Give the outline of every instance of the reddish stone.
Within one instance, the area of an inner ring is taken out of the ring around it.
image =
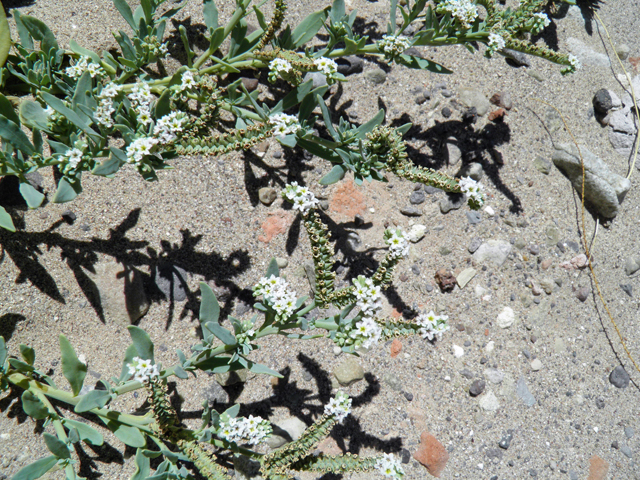
[[[402,317],[402,313],[395,308],[393,308],[391,312],[391,315],[394,319],[398,319]]]
[[[485,329],[484,331],[484,335],[487,336],[489,336],[489,329]]]
[[[506,113],[506,110],[502,108],[499,109],[489,113],[488,117],[489,121],[496,122],[504,121],[503,120]]]
[[[609,465],[606,461],[594,454],[590,459],[589,475],[587,480],[604,480],[608,474]]]
[[[394,358],[398,356],[402,349],[402,342],[398,339],[397,338],[393,340],[393,341],[390,348],[390,354],[391,358]]]
[[[266,234],[258,237],[258,240],[268,244],[276,235],[286,233],[288,230],[293,218],[291,214],[284,210],[278,210],[274,212],[270,212],[268,218],[262,223],[261,227]]]
[[[553,260],[551,259],[547,259],[543,261],[542,261],[540,266],[542,270],[546,270],[550,267],[553,262]]]
[[[629,57],[628,59],[629,63],[633,66],[635,71],[637,71],[640,64],[640,57]]]
[[[444,446],[432,435],[429,432],[425,431],[421,434],[419,449],[412,455],[416,460],[426,467],[428,472],[435,477],[439,477],[444,469],[449,458],[449,455]]]
[[[445,268],[441,268],[435,273],[435,278],[440,288],[443,292],[452,291],[455,287],[456,281],[455,277],[451,271],[447,271]]]
[[[345,182],[336,189],[330,201],[330,209],[335,212],[342,214],[348,217],[353,217],[364,212],[366,208],[366,205],[364,196],[356,186],[353,181],[350,180]]]

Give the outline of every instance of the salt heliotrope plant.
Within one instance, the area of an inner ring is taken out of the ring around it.
[[[167,381],[173,376],[186,380],[198,372],[223,373],[246,369],[254,373],[282,377],[278,372],[251,360],[251,352],[259,348],[259,339],[271,335],[281,335],[293,340],[309,340],[320,337],[328,337],[346,353],[357,354],[395,337],[417,335],[432,341],[448,330],[447,317],[428,312],[408,321],[381,317],[381,292],[391,284],[394,267],[410,253],[407,235],[399,228],[386,229],[383,239],[388,248],[377,269],[370,277],[360,276],[352,280],[352,285],[337,289],[335,283],[334,252],[327,227],[317,209],[318,201],[310,190],[293,182],[283,190],[282,197],[296,205],[310,241],[315,273],[315,288],[312,299],[300,297],[280,273],[275,259],[271,261],[266,273],[253,288],[258,313],[243,321],[229,316],[230,329],[222,325],[218,302],[211,288],[201,282],[201,305],[199,315],[202,340],[193,346],[189,356],[180,350],[176,350],[177,364],[167,367],[155,362],[153,341],[144,330],[136,326],[128,326],[132,342],[125,352],[120,375],[100,380],[94,388],[83,387],[88,369],[86,360],[79,358],[65,335],[60,335],[61,370],[71,389],[59,387],[50,376],[36,368],[34,348],[24,345],[19,346],[20,357],[10,355],[4,339],[0,336],[0,391],[20,390],[23,411],[35,420],[43,421],[45,443],[51,454],[23,468],[13,476],[14,480],[35,479],[52,470],[63,469],[68,480],[80,478],[75,470],[74,445],[82,442],[99,447],[105,441],[101,432],[89,423],[71,417],[70,412],[102,422],[123,444],[136,449],[136,470],[131,479],[193,479],[196,471],[207,479],[228,479],[223,463],[229,452],[257,462],[265,479],[287,479],[302,471],[318,473],[376,472],[385,477],[402,478],[403,472],[398,459],[393,454],[365,457],[349,454],[335,456],[316,453],[316,447],[331,431],[335,424],[343,422],[351,411],[351,399],[341,390],[324,407],[323,414],[296,440],[268,453],[255,447],[272,434],[271,424],[265,419],[251,415],[240,417],[241,404],[235,404],[221,413],[213,409],[204,401],[201,427],[195,430],[185,426],[167,397]],[[114,400],[140,389],[147,391],[148,412],[144,414],[122,413],[109,406]],[[339,306],[339,313],[321,319],[311,311]],[[151,468],[151,459],[157,459],[154,472]]]
[[[361,125],[353,125],[343,119],[335,127],[323,97],[331,84],[348,80],[338,70],[336,59],[350,55],[365,55],[413,69],[450,74],[447,68],[419,55],[414,47],[461,44],[474,51],[484,42],[488,56],[507,48],[539,56],[563,66],[563,74],[580,67],[576,58],[530,42],[529,35],[540,33],[551,21],[542,10],[555,0],[523,0],[517,9],[502,8],[496,0],[408,0],[403,6],[392,0],[386,34],[375,40],[354,30],[357,11],[346,12],[344,0],[334,0],[332,4],[311,14],[295,27],[286,24],[286,1],[275,0],[272,18],[268,20],[254,0],[236,0],[236,9],[226,25],[220,25],[215,0],[202,0],[207,49],[196,53],[184,26],[179,26],[176,37],[182,41],[172,51],[182,50],[181,67],[167,74],[164,62],[170,50],[165,39],[167,24],[188,1],[142,0],[133,12],[125,0],[112,0],[131,30],[113,33],[119,49],[96,53],[70,40],[68,48],[61,48],[51,30],[39,19],[12,10],[19,41],[12,41],[4,11],[0,17],[0,134],[0,177],[12,175],[19,179],[21,192],[29,208],[38,208],[46,197],[27,180],[27,174],[48,166],[57,170],[57,189],[50,202],[71,202],[82,190],[82,176],[90,173],[110,178],[121,169],[141,174],[146,180],[157,180],[157,171],[170,168],[169,160],[194,154],[219,155],[250,148],[272,136],[289,148],[297,145],[334,165],[320,183],[334,183],[351,171],[357,180],[385,180],[384,169],[406,178],[413,173],[404,164],[395,170],[375,156],[381,145],[367,135],[384,122],[383,110]],[[285,81],[289,92],[281,98],[270,99],[267,84],[249,93],[238,75],[257,75],[268,70],[268,82]],[[14,231],[15,227],[10,213],[0,206],[0,227]],[[311,114],[319,105],[327,134],[321,137],[314,129],[317,119]],[[382,130],[381,142],[407,132],[409,124],[399,128]],[[424,171],[412,180],[435,185],[440,181],[436,174]],[[327,84],[314,88],[312,80],[304,81],[306,73],[322,73]],[[329,40],[309,46],[319,32]],[[450,191],[460,191],[456,179],[448,184]],[[248,27],[250,20],[256,27],[251,32]]]

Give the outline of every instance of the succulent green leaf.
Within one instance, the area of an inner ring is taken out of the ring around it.
[[[69,429],[74,428],[78,432],[80,439],[91,445],[98,446],[103,445],[104,441],[102,434],[92,427],[82,422],[77,421],[66,418],[65,417],[62,421],[65,427]]]
[[[101,140],[101,135],[97,133],[92,129],[90,127],[84,119],[73,110],[65,106],[62,100],[46,92],[42,92],[41,94],[44,101],[56,111],[67,118],[72,123],[96,141]]]
[[[210,50],[215,53],[225,39],[225,31],[224,27],[219,27],[213,31],[210,41]]]
[[[55,436],[46,432],[43,435],[47,447],[53,455],[60,459],[70,458],[70,453],[66,443],[62,441]]]
[[[68,340],[64,335],[60,335],[59,339],[61,351],[61,362],[63,374],[71,386],[74,396],[77,396],[82,388],[87,371],[87,365],[79,360],[72,346]]]
[[[27,346],[23,344],[20,344],[19,347],[21,355],[25,361],[26,362],[30,365],[33,366],[35,361],[35,350],[31,347]]]
[[[356,138],[361,139],[366,139],[366,134],[371,132],[375,127],[381,124],[384,119],[385,115],[384,109],[380,109],[376,115],[371,119],[367,122],[358,127],[355,131],[356,133]]]
[[[323,26],[326,19],[327,19],[329,7],[313,13],[306,17],[294,30],[292,34],[292,38],[295,48],[297,48],[309,42],[318,32]]]
[[[0,115],[0,137],[27,155],[32,155],[36,150],[25,133],[21,130],[19,125],[10,120],[3,115]]]
[[[199,312],[199,319],[205,341],[210,342],[214,332],[207,327],[208,322],[216,324],[218,323],[220,308],[219,304],[212,289],[205,283],[201,281],[200,285],[201,293],[201,304]]]
[[[204,327],[210,332],[214,335],[226,345],[236,345],[237,341],[234,335],[230,331],[225,328],[221,326],[216,322],[205,322]]]
[[[403,54],[397,57],[395,61],[409,68],[416,69],[426,70],[430,71],[434,73],[443,74],[450,74],[454,72],[437,63],[430,60],[421,58],[416,56]]]
[[[108,177],[113,175],[119,170],[122,165],[122,163],[113,153],[110,157],[94,167],[91,173],[95,175],[103,176]]]
[[[259,374],[265,374],[280,378],[284,378],[281,374],[274,370],[264,365],[251,362],[249,362],[249,370],[254,373]]]
[[[150,471],[150,458],[143,454],[143,451],[140,447],[136,452],[135,458],[135,462],[136,468],[133,475],[130,478],[130,480],[145,480],[149,477]]]
[[[71,201],[82,191],[82,188],[79,179],[72,184],[63,176],[58,183],[58,187],[55,194],[52,200],[53,203],[63,203]]]
[[[42,458],[18,471],[12,478],[12,480],[34,480],[40,478],[57,464],[57,459],[54,455]]]
[[[319,183],[322,185],[330,185],[335,183],[341,180],[345,175],[347,171],[342,165],[334,165],[334,166],[329,173],[320,179]]]
[[[134,20],[132,12],[126,0],[113,0],[114,5],[121,15],[134,31],[137,31],[137,25]]]
[[[136,448],[144,447],[146,444],[145,438],[138,428],[120,423],[116,418],[105,419],[101,416],[100,418],[115,435],[120,440],[127,445]],[[118,417],[118,412],[109,412],[115,414],[114,417]]]
[[[19,191],[26,202],[28,207],[32,209],[38,208],[42,203],[45,197],[44,194],[41,193],[30,184],[28,183],[21,183],[19,187]]]
[[[34,17],[23,15],[21,18],[22,22],[29,33],[34,39],[41,42],[41,50],[48,53],[53,48],[58,51],[58,46],[55,37],[49,28],[40,20]]]
[[[29,50],[33,50],[34,48],[33,40],[22,19],[23,17],[18,9],[14,9],[10,12],[14,18],[16,23],[16,27],[20,38],[20,43],[24,48]]]
[[[340,138],[334,128],[332,122],[331,116],[329,111],[326,105],[321,96],[317,95],[316,100],[321,109],[325,126],[333,139],[337,142],[339,142]]]
[[[187,379],[188,377],[188,375],[186,371],[180,366],[175,366],[174,369],[174,373],[178,378],[183,379]]]
[[[224,411],[222,415],[227,415],[231,418],[235,418],[239,414],[240,408],[240,404],[236,403]]]
[[[8,354],[8,350],[4,339],[1,335],[0,337],[0,369],[2,369],[6,360]]]
[[[9,358],[9,364],[17,371],[23,373],[29,373],[35,371],[34,367],[22,361],[15,358]]]
[[[20,121],[18,116],[12,103],[5,96],[0,93],[0,114],[5,116],[6,118],[19,125]],[[2,8],[0,4],[0,11]],[[22,101],[21,106],[23,102]]]
[[[297,144],[306,150],[313,155],[318,156],[327,160],[334,164],[342,163],[340,156],[332,149],[326,147],[315,142],[308,140],[304,138],[297,138]]]
[[[121,373],[119,380],[121,382],[131,376],[127,364],[131,363],[134,357],[138,355],[135,345],[131,344],[127,349],[125,353],[125,359],[124,357]]]
[[[334,23],[340,21],[345,15],[345,5],[344,0],[334,0],[330,12],[330,18]]]
[[[171,113],[171,89],[166,89],[157,101],[155,105],[155,117],[159,119],[160,118]]]
[[[1,227],[12,232],[15,232],[16,230],[10,215],[8,214],[4,208],[4,207],[0,206],[0,227]]]
[[[270,278],[272,274],[273,275],[277,277],[279,276],[279,269],[277,261],[274,257],[272,259],[269,264],[266,273],[265,277]]]
[[[90,411],[91,409],[104,407],[111,399],[111,394],[106,390],[92,390],[87,393],[81,396],[79,401],[73,410],[77,413],[80,413]]]
[[[72,38],[69,42],[69,46],[70,50],[76,53],[85,57],[90,57],[94,63],[99,64],[101,60],[98,54],[92,51],[81,46]]]
[[[218,11],[214,1],[212,0],[204,0],[203,5],[203,12],[205,24],[209,31],[212,31],[218,28]]]
[[[21,397],[23,409],[26,414],[33,418],[37,420],[46,418],[49,416],[49,412],[45,404],[34,394],[30,390],[25,390]]]
[[[72,107],[77,113],[78,111],[77,105],[82,105],[92,109],[97,105],[92,93],[93,84],[91,75],[89,71],[85,71],[78,80],[72,101]],[[84,112],[85,122],[90,122],[91,120]]]
[[[154,364],[154,346],[148,334],[142,329],[136,326],[131,325],[127,327],[129,331],[131,338],[140,358],[147,360],[149,360]]]

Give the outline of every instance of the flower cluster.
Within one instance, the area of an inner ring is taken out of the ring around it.
[[[300,128],[297,117],[290,115],[282,113],[277,113],[269,117],[269,123],[274,127],[272,131],[273,135],[283,136],[296,133]]]
[[[355,340],[360,340],[360,345],[365,348],[369,348],[378,343],[379,340],[382,333],[382,329],[374,319],[370,317],[364,317],[363,319],[357,322],[354,329],[348,335]]]
[[[164,58],[168,53],[167,43],[161,43],[159,39],[155,36],[151,36],[147,35],[141,43],[141,47],[147,52],[157,58]]]
[[[287,319],[295,311],[296,305],[297,297],[294,291],[289,290],[289,284],[285,279],[272,275],[268,278],[263,276],[257,285],[253,289],[253,294],[255,297],[262,295],[265,301],[270,303],[273,307],[280,319]]]
[[[315,196],[307,187],[298,185],[295,181],[290,184],[287,184],[282,192],[282,196],[293,203],[294,210],[299,210],[304,216],[310,209],[318,207],[319,202]]]
[[[223,415],[220,422],[220,427],[217,433],[218,436],[226,441],[238,444],[241,443],[247,443],[251,445],[257,445],[265,438],[270,436],[272,432],[272,428],[269,422],[258,416],[255,417],[251,415],[247,418],[244,417],[234,418]]]
[[[134,380],[138,381],[142,383],[147,383],[150,378],[157,377],[159,374],[158,366],[156,364],[152,364],[150,360],[145,360],[138,357],[134,357],[132,362],[127,364],[129,370],[129,374],[134,376]]]
[[[198,85],[194,78],[192,71],[186,71],[182,73],[181,79],[181,83],[178,87],[178,92],[184,92],[192,89]]]
[[[255,338],[256,333],[253,327],[255,324],[251,321],[242,322],[241,328],[241,332],[236,335],[237,342],[241,344],[248,343]]]
[[[389,255],[393,258],[406,257],[409,253],[409,244],[406,238],[407,234],[398,228],[394,230],[387,229],[384,235],[386,244],[389,245]]]
[[[384,453],[382,458],[378,459],[375,466],[378,471],[386,477],[390,477],[401,478],[404,476],[404,472],[401,466],[399,459],[393,455]]]
[[[72,148],[67,151],[63,156],[65,164],[61,164],[61,169],[63,174],[67,174],[72,171],[76,169],[82,160],[83,153],[80,149],[76,148]]]
[[[134,85],[132,91],[127,96],[131,103],[132,109],[136,112],[137,116],[136,118],[137,122],[143,125],[148,125],[152,122],[151,113],[151,104],[155,97],[152,94],[149,85],[143,82],[141,82]]]
[[[345,418],[349,415],[351,407],[352,401],[346,393],[339,391],[334,398],[330,400],[329,404],[325,405],[324,409],[324,413],[330,416],[334,416],[338,423],[342,423]]]
[[[406,37],[401,35],[397,36],[389,35],[384,35],[382,39],[377,42],[378,50],[384,53],[386,59],[392,60],[400,55],[411,46],[410,40]]]
[[[99,105],[97,106],[95,116],[99,124],[109,128],[113,127],[112,115],[115,111],[114,104],[114,98],[121,92],[121,86],[113,83],[110,83],[103,87],[97,97],[99,101]]]
[[[159,142],[157,138],[153,137],[141,137],[134,140],[126,149],[127,163],[138,165],[140,165],[145,155],[151,154],[153,149]]]
[[[85,71],[89,72],[91,77],[94,78],[97,76],[105,76],[106,74],[105,70],[97,63],[91,62],[91,57],[81,57],[75,64],[65,69],[65,74],[74,79],[79,78]]]
[[[444,14],[449,13],[453,18],[457,19],[464,29],[469,29],[478,17],[478,10],[476,5],[469,0],[445,0],[438,3],[436,10],[437,13]]]
[[[533,24],[530,31],[534,34],[538,34],[539,33],[550,24],[550,20],[548,16],[544,13],[535,13],[533,16]]]
[[[481,207],[484,203],[484,195],[483,191],[484,187],[478,182],[469,177],[464,177],[460,179],[459,183],[461,190],[466,196],[468,200],[470,205],[477,208]]]
[[[448,316],[436,316],[432,310],[428,313],[419,315],[414,322],[421,326],[419,333],[424,337],[432,341],[436,335],[439,339],[443,333],[449,329],[449,326],[447,322]]]
[[[183,112],[174,111],[158,119],[154,127],[153,134],[157,138],[159,143],[166,144],[173,142],[178,138],[177,133],[182,132],[184,127],[188,121],[188,119]]]
[[[353,279],[352,281],[355,287],[354,294],[357,300],[357,305],[361,310],[365,317],[373,317],[382,307],[381,300],[380,302],[381,295],[379,286],[374,285],[373,280],[360,275],[357,279]]]
[[[332,84],[335,83],[338,64],[333,60],[325,57],[321,57],[314,60],[314,63],[320,72],[324,73],[328,84]]]
[[[574,71],[580,69],[582,65],[580,61],[575,55],[569,53],[568,58],[568,59]]]
[[[276,58],[269,63],[269,70],[268,78],[269,82],[274,83],[280,77],[284,78],[289,74],[293,72],[293,68],[290,62],[284,59]]]
[[[497,51],[505,48],[505,42],[504,38],[500,35],[495,33],[490,33],[488,39],[488,46],[487,55],[490,57]]]

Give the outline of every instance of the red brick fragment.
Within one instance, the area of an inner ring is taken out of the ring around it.
[[[416,460],[426,467],[428,472],[435,477],[439,477],[444,469],[449,458],[449,454],[437,438],[425,430],[421,435],[419,449],[412,455]]]

